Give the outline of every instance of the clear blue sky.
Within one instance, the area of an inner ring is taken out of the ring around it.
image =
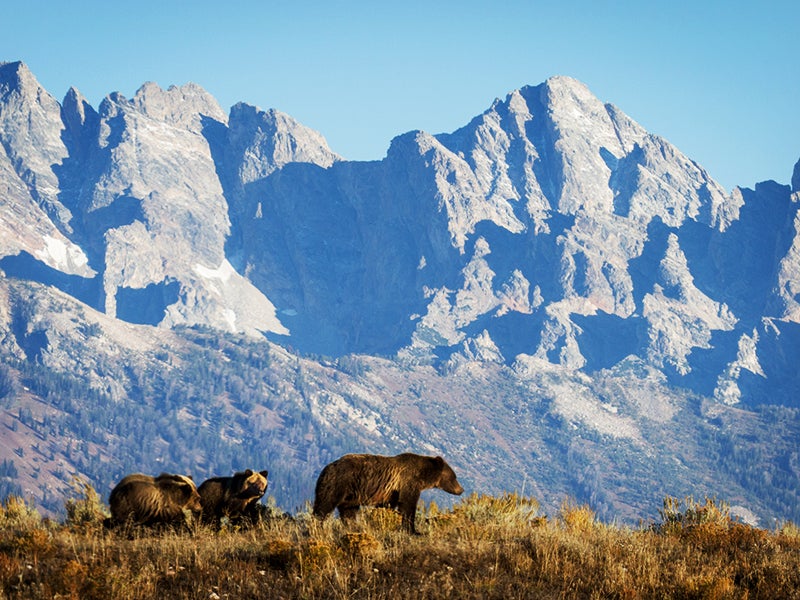
[[[193,81],[212,93],[226,111],[238,101],[283,111],[324,134],[333,150],[352,160],[381,159],[393,137],[415,128],[435,133],[455,130],[515,88],[538,84],[553,75],[569,75],[585,82],[598,98],[616,105],[650,131],[664,137],[709,171],[726,189],[770,179],[788,184],[800,153],[800,3],[796,0],[729,1],[677,0],[629,1],[409,0],[398,2],[328,0],[324,1],[109,1],[57,2],[0,0],[3,25],[0,37],[0,61],[23,60],[47,90],[60,100],[73,85],[95,106],[111,91],[131,97],[142,83],[153,80],[163,87]]]

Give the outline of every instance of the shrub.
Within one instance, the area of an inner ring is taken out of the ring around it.
[[[667,532],[677,531],[706,524],[713,524],[727,528],[732,522],[729,505],[706,496],[704,504],[700,504],[691,497],[687,497],[682,501],[676,498],[667,496],[663,503],[663,508],[658,512],[663,522],[660,527]]]
[[[473,493],[454,506],[450,512],[441,515],[433,514],[434,518],[446,520],[458,519],[474,524],[500,523],[527,524],[535,520],[540,507],[539,502],[533,498],[521,496],[515,493],[505,493],[498,497]],[[430,509],[432,513],[438,513],[438,509],[433,503]]]
[[[788,542],[800,546],[800,526],[788,521],[783,523],[778,530],[779,537]]]
[[[65,503],[65,508],[67,516],[66,521],[66,525],[74,527],[84,527],[101,526],[104,520],[110,516],[110,514],[101,500],[99,495],[93,487],[89,484],[80,480],[78,477],[72,480],[72,486],[77,495],[76,497],[67,499]]]
[[[594,511],[587,505],[577,505],[571,500],[567,499],[562,504],[558,517],[558,521],[567,531],[577,533],[590,531],[595,526],[596,520]]]
[[[10,495],[6,499],[0,506],[0,528],[4,529],[27,530],[33,529],[40,526],[42,522],[41,516],[33,505],[28,503],[21,497],[14,495]]]

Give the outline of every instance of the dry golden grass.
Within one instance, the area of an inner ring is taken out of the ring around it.
[[[43,521],[33,508],[13,498],[0,507],[0,598],[193,598],[211,600],[226,598],[329,598],[333,599],[438,598],[620,598],[751,599],[800,598],[800,529],[790,522],[771,532],[732,521],[725,505],[706,499],[703,503],[667,498],[658,525],[629,529],[599,522],[590,507],[567,502],[550,519],[541,515],[536,500],[509,494],[498,497],[471,495],[448,511],[432,505],[417,515],[421,536],[411,536],[400,531],[400,516],[385,509],[364,510],[355,523],[345,526],[336,518],[320,522],[308,514],[267,520],[249,529],[215,531],[204,527],[192,532],[107,532],[101,525],[104,510],[93,490],[86,488],[83,499],[72,500],[65,523]]]

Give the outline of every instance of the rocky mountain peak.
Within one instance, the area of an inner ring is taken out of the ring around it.
[[[66,94],[61,106],[62,120],[66,130],[67,144],[72,147],[70,153],[77,152],[86,154],[90,136],[94,138],[99,122],[99,116],[97,112],[79,91],[72,86]]]
[[[0,62],[0,98],[11,92],[22,93],[37,93],[41,88],[35,77],[29,69],[26,64],[20,61],[12,62]]]
[[[60,201],[58,195],[60,185],[53,167],[61,164],[68,154],[61,137],[62,126],[60,105],[57,100],[42,87],[24,63],[14,62],[0,65],[0,142],[13,165],[17,174],[25,183],[34,199],[60,227],[68,229],[71,214]]]
[[[554,75],[549,77],[540,84],[523,86],[520,90],[524,96],[530,98],[533,93],[539,95],[542,103],[554,111],[573,111],[576,117],[597,112],[605,112],[607,103],[596,96],[586,83],[567,75]]]
[[[323,167],[328,167],[342,159],[329,149],[327,142],[321,134],[301,124],[288,115],[275,109],[263,110],[255,106],[244,103],[238,103],[231,108],[229,120],[228,142],[229,150],[227,160],[239,165],[238,177],[243,185],[266,177],[276,170],[292,162],[313,164]]]
[[[77,129],[86,125],[87,121],[94,120],[97,118],[97,112],[76,88],[70,87],[66,94],[62,103],[62,113],[69,115],[68,120],[72,121],[71,126]]]
[[[147,82],[139,88],[130,102],[135,108],[154,120],[160,121],[198,133],[203,132],[203,119],[210,119],[222,123],[227,123],[227,116],[214,97],[207,92],[200,86],[192,82],[179,86],[172,85],[166,90],[162,89],[159,85],[153,82]]]

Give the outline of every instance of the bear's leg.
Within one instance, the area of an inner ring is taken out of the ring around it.
[[[359,510],[359,506],[350,506],[340,505],[336,508],[338,508],[339,515],[342,521],[349,521],[354,520]]]
[[[402,527],[408,532],[416,535],[415,520],[417,506],[420,494],[419,491],[400,493],[397,504],[398,510],[402,517]]]

